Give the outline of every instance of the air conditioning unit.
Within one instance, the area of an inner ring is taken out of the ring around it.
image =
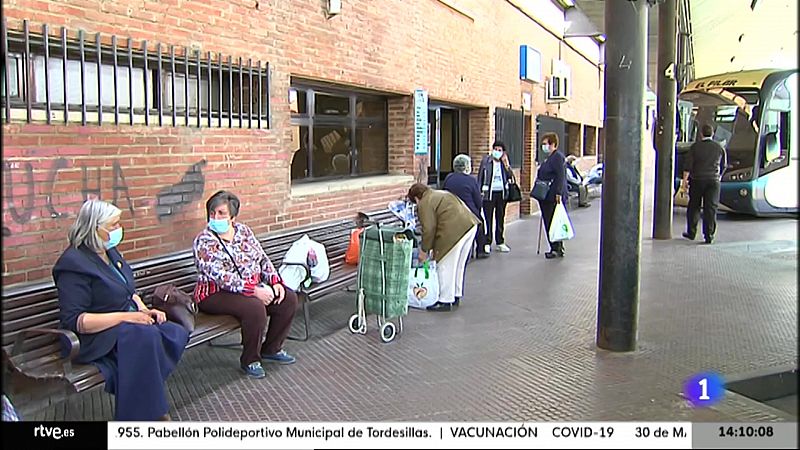
[[[568,101],[570,97],[570,89],[571,89],[569,77],[553,75],[547,80],[546,87],[546,101],[549,103],[559,103]]]

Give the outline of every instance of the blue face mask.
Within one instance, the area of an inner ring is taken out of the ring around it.
[[[121,227],[108,232],[109,236],[109,240],[105,244],[106,249],[110,249],[116,247],[121,241],[123,237],[123,228]]]
[[[503,153],[502,151],[494,150],[492,152],[492,156],[493,158],[498,160],[502,157]]]
[[[230,222],[226,219],[210,219],[208,225],[211,230],[220,233],[225,233],[229,230]]]

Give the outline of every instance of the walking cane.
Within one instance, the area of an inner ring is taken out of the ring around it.
[[[541,243],[542,231],[543,221],[543,217],[540,212],[540,218],[539,229],[537,247],[537,255],[540,254]]]

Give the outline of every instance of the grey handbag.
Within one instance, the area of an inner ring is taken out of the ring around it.
[[[541,201],[545,201],[552,181],[548,181],[542,180],[537,178],[534,183],[530,196],[535,199]]]

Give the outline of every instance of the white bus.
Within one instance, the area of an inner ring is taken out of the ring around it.
[[[720,210],[761,216],[795,214],[798,210],[798,70],[763,69],[721,74],[692,81],[680,93],[678,102],[679,124],[676,163],[676,179],[682,174],[682,157],[694,141],[700,124],[709,123],[715,128],[714,139],[726,149],[728,166],[721,183]]]

